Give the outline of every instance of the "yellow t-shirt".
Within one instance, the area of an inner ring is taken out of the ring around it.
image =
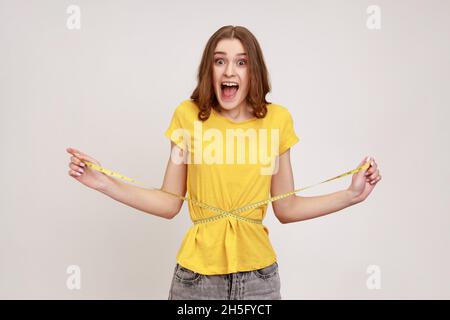
[[[300,140],[295,132],[292,118],[287,108],[276,104],[268,104],[265,118],[255,118],[239,122],[235,122],[213,109],[209,118],[205,121],[199,121],[198,116],[199,109],[194,101],[188,99],[181,102],[175,110],[165,135],[182,148],[190,150],[187,160],[187,193],[190,198],[227,211],[270,198],[271,177],[278,169],[276,158]],[[225,216],[211,221],[192,225],[185,235],[177,255],[177,261],[180,265],[205,275],[226,274],[259,269],[270,265],[278,259],[268,237],[269,231],[262,223],[252,223],[230,216]],[[190,217],[194,221],[218,215],[217,212],[200,207],[188,201]],[[268,204],[239,213],[240,216],[261,221],[265,216]]]

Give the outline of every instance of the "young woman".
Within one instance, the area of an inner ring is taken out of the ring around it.
[[[290,158],[290,147],[299,142],[290,113],[285,107],[266,101],[265,96],[270,90],[268,73],[258,41],[248,29],[240,26],[224,26],[215,32],[208,41],[202,57],[198,73],[198,84],[190,98],[181,102],[175,110],[165,135],[171,140],[171,156],[168,161],[161,190],[141,188],[110,177],[100,172],[87,168],[83,161],[89,161],[100,166],[97,160],[74,148],[68,148],[67,152],[71,154],[69,175],[85,185],[129,206],[160,217],[171,219],[179,213],[184,200],[174,195],[185,196],[187,190],[190,199],[195,199],[207,207],[188,201],[188,206],[193,225],[187,232],[178,252],[168,299],[281,299],[277,259],[268,236],[268,230],[262,223],[268,204],[236,211],[232,210],[295,190]],[[304,197],[294,194],[279,200],[272,202],[273,211],[280,222],[284,224],[314,218],[338,211],[365,200],[382,177],[374,159],[365,158],[359,165],[370,161],[371,167],[353,174],[351,184],[347,189],[322,196]]]

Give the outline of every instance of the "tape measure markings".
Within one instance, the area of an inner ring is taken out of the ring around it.
[[[176,197],[184,201],[190,201],[199,206],[218,213],[217,215],[203,219],[193,220],[194,224],[209,222],[228,216],[251,223],[262,224],[261,220],[252,219],[241,216],[238,214],[247,210],[257,208],[267,203],[276,201],[284,198],[317,185],[341,178],[351,174],[353,174],[366,169],[370,166],[370,160],[364,164],[354,169],[334,177],[312,185],[294,190],[293,191],[274,196],[268,199],[249,204],[239,208],[233,209],[229,211],[214,207],[210,205],[191,198],[182,196],[159,188],[150,187],[151,189],[158,190]],[[106,174],[113,177],[117,177],[124,180],[144,186],[144,184],[136,180],[93,163],[85,160],[83,162],[90,168]]]

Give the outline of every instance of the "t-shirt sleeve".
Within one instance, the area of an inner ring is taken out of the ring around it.
[[[293,119],[290,113],[286,108],[285,110],[282,122],[283,122],[281,132],[279,148],[279,155],[283,154],[285,152],[291,147],[297,143],[300,139],[295,132]]]
[[[176,144],[182,149],[185,150],[185,145],[187,140],[185,140],[186,134],[186,130],[184,127],[184,123],[183,119],[184,119],[183,111],[182,106],[183,108],[183,102],[174,111],[169,125],[164,134],[167,137]]]

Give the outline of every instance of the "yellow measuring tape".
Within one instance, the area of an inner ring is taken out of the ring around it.
[[[158,190],[176,197],[184,201],[190,201],[197,206],[219,213],[216,215],[211,217],[193,221],[194,224],[209,222],[228,216],[251,223],[262,224],[261,220],[252,219],[240,216],[239,213],[251,209],[257,208],[267,203],[279,200],[299,192],[320,184],[344,177],[348,175],[354,174],[362,170],[368,169],[370,165],[370,161],[367,161],[366,163],[354,169],[334,177],[312,185],[298,189],[260,201],[235,209],[228,211],[215,207],[188,197],[186,197],[157,188],[150,187],[151,189]],[[108,175],[112,177],[116,177],[133,183],[139,184],[144,186],[144,184],[136,180],[88,161],[83,160],[84,163],[90,168]]]

